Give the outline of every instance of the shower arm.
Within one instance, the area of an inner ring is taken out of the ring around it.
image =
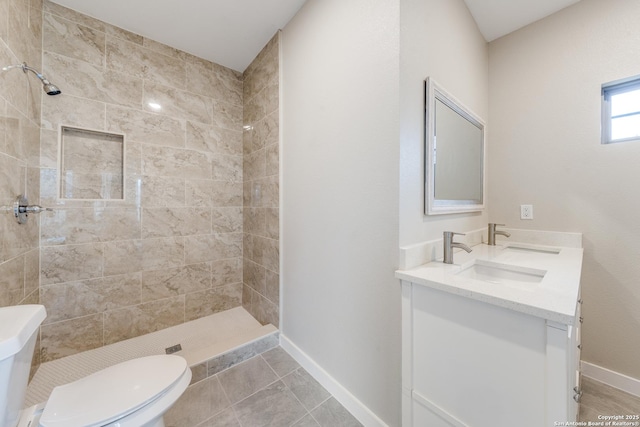
[[[33,72],[43,85],[43,90],[49,95],[57,95],[61,93],[60,89],[56,86],[51,83],[46,77],[35,69],[27,65],[25,61],[21,64],[17,65],[6,66],[1,69],[5,71],[16,68],[20,68],[25,74],[29,71]]]
[[[26,75],[28,69],[31,73],[32,72],[42,81],[47,80],[43,75],[33,68],[27,65],[26,63],[22,63],[22,64],[3,67],[2,69],[5,71],[16,68],[21,68]]]

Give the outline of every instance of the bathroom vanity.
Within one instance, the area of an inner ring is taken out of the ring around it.
[[[411,269],[396,271],[402,287],[402,406],[403,426],[501,427],[514,425],[535,427],[550,426],[577,420],[578,404],[581,395],[579,370],[580,350],[580,278],[582,259],[582,248],[511,243],[494,245],[476,244],[471,253],[455,252],[453,265],[436,260]]]

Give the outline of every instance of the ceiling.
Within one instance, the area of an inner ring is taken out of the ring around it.
[[[552,14],[581,0],[464,0],[485,39],[489,42]]]
[[[307,0],[182,0],[178,2],[170,0],[52,0],[57,3],[119,27],[239,71],[244,71],[277,30],[283,28]],[[476,21],[481,32],[487,41],[491,41],[579,1],[575,0],[464,0]]]

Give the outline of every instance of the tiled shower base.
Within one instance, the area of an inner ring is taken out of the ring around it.
[[[180,355],[186,359],[193,372],[192,383],[197,382],[278,345],[278,331],[273,325],[263,326],[241,307],[232,309],[149,334],[41,364],[28,387],[25,408],[47,400],[54,387],[71,382],[110,366],[134,358],[165,353],[166,348],[180,344],[183,349],[173,354]]]

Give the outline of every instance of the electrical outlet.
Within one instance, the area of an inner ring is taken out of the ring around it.
[[[532,220],[533,218],[533,205],[520,205],[521,216],[520,216],[522,220]]]

